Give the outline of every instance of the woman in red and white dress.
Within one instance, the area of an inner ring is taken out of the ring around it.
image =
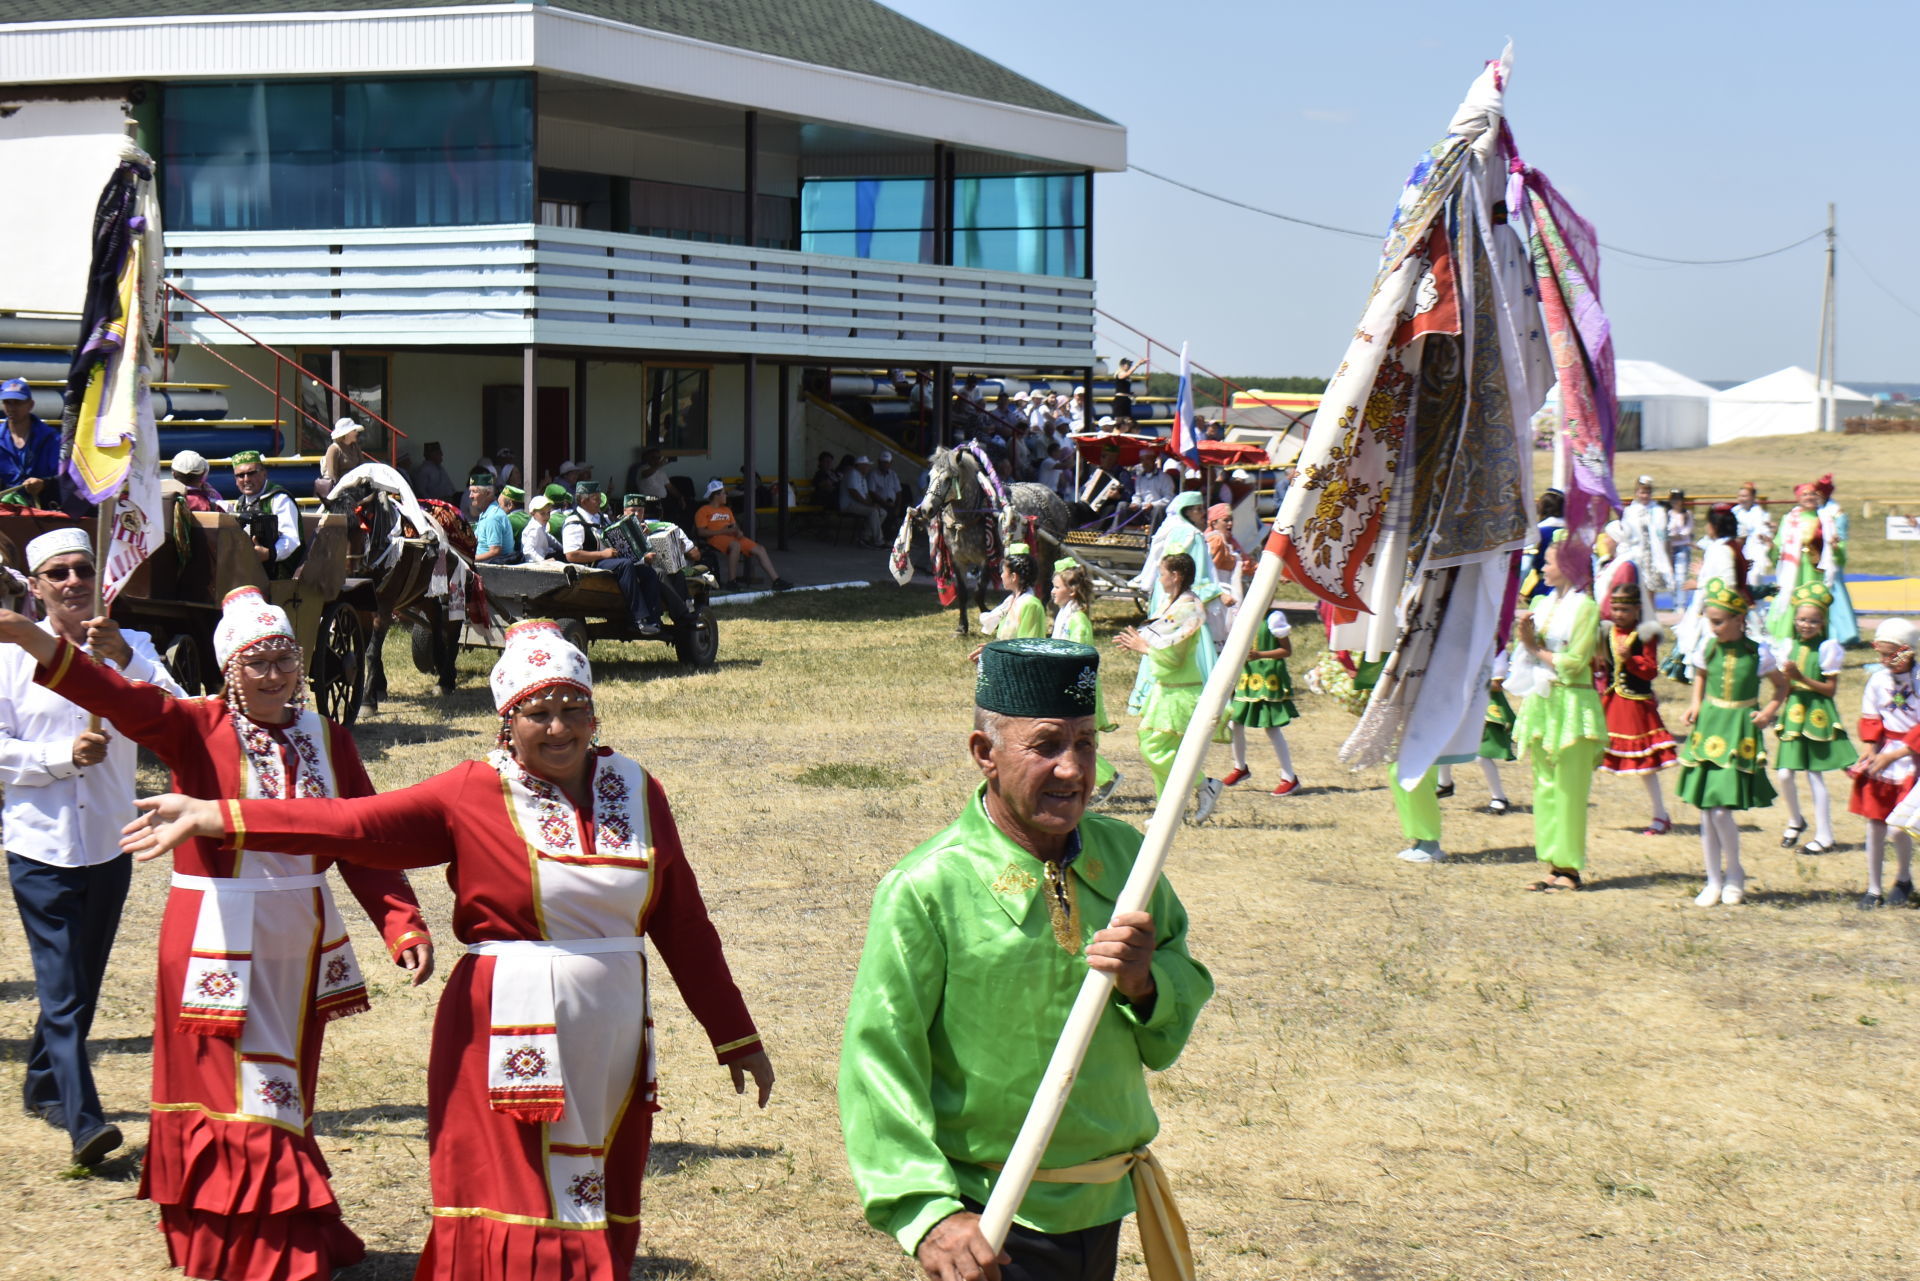
[[[468,952],[450,974],[435,1023],[428,1080],[433,1223],[416,1275],[446,1281],[625,1281],[638,1245],[642,1181],[656,1100],[645,947],[651,938],[740,1091],[751,1072],[764,1107],[774,1075],[711,924],[661,786],[636,762],[596,743],[590,665],[550,621],[513,627],[490,680],[501,724],[497,750],[405,790],[362,799],[204,802],[171,795],[139,802],[151,814],[128,827],[124,845],[145,860],[196,837],[227,843],[258,841],[395,868],[445,863],[455,897],[454,928]]]
[[[180,850],[160,933],[150,1135],[140,1195],[159,1204],[170,1260],[190,1277],[224,1281],[307,1281],[360,1261],[365,1246],[344,1223],[310,1126],[324,1025],[368,1008],[365,983],[329,887],[329,857],[293,852],[286,842],[253,839],[231,844],[195,840]],[[249,587],[229,594],[214,639],[226,686],[221,697],[187,700],[122,675],[18,615],[0,611],[0,640],[18,644],[37,661],[36,682],[102,718],[168,763],[175,790],[208,797],[365,796],[374,794],[349,733],[305,706],[299,647],[286,614]],[[422,982],[432,970],[431,945],[414,893],[399,872],[341,864],[341,876],[379,930],[394,960]]]

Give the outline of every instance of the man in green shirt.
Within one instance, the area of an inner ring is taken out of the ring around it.
[[[1208,971],[1187,954],[1187,915],[1169,883],[1159,882],[1146,913],[1111,914],[1142,842],[1139,832],[1114,819],[1085,812],[1095,773],[1097,650],[1074,642],[1029,638],[992,642],[981,652],[970,754],[985,778],[956,822],[901,860],[877,886],[843,1041],[838,1094],[849,1163],[869,1223],[894,1237],[934,1281],[1111,1278],[1115,1267],[1119,1222],[1136,1208],[1135,1186],[1154,1165],[1144,1150],[1159,1129],[1142,1068],[1165,1069],[1178,1057],[1213,986]],[[1002,1254],[996,1258],[978,1229],[978,1216],[1018,1130],[1089,966],[1113,977],[1116,988]]]

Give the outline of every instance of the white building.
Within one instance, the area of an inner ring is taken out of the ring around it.
[[[331,417],[301,368],[340,387],[420,447],[439,440],[451,471],[505,446],[522,449],[533,473],[584,456],[614,485],[640,443],[661,445],[685,475],[811,473],[802,432],[788,429],[798,369],[928,367],[940,381],[955,365],[1086,380],[1093,364],[1093,174],[1126,167],[1125,129],[870,0],[745,0],[713,5],[604,0],[396,7],[382,0],[13,0],[0,17],[0,100],[117,98],[127,104],[159,169],[169,278],[205,306],[291,359],[283,363],[205,311],[175,300],[171,380],[223,382],[237,418],[279,425],[284,453],[312,455],[325,445],[282,401]],[[389,447],[377,422],[365,442],[377,454]]]
[[[1615,445],[1619,451],[1693,449],[1709,444],[1709,405],[1714,389],[1653,361],[1621,360],[1616,363],[1616,385],[1620,416]]]
[[[1713,445],[1750,437],[1811,433],[1822,430],[1823,403],[1816,375],[1801,367],[1793,366],[1713,394],[1710,411],[1709,440]],[[1835,400],[1834,421],[1837,427],[1849,417],[1871,415],[1874,403],[1871,398],[1837,383],[1832,390]]]

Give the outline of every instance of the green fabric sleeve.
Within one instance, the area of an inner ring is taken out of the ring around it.
[[[1151,967],[1156,987],[1155,1001],[1148,1017],[1142,1021],[1132,1004],[1115,994],[1122,1015],[1132,1027],[1142,1064],[1155,1071],[1165,1070],[1177,1060],[1192,1031],[1200,1011],[1215,990],[1209,971],[1190,956],[1187,949],[1188,917],[1185,908],[1164,878],[1155,890],[1151,914],[1155,923],[1156,947]]]
[[[1022,602],[1019,611],[1014,636],[1018,638],[1038,638],[1047,637],[1050,631],[1044,606],[1036,595],[1027,595]]]
[[[876,891],[867,934],[853,988],[843,1040],[838,1090],[842,1125],[849,1166],[868,1223],[895,1238],[910,1256],[933,1225],[964,1208],[951,1164],[936,1142],[936,1117],[932,1099],[933,1062],[927,1033],[939,1008],[947,965],[945,943],[908,877],[897,870],[883,879]]]
[[[1582,594],[1578,599],[1576,614],[1567,648],[1554,655],[1555,680],[1562,684],[1574,685],[1584,680],[1591,684],[1592,661],[1599,636],[1599,611],[1597,603],[1589,596]]]

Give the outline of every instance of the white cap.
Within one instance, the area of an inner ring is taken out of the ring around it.
[[[529,514],[541,509],[550,509],[554,502],[541,490],[531,496],[527,504],[527,510]]]
[[[350,417],[342,417],[336,421],[331,432],[332,441],[338,441],[350,434],[363,430],[362,425]]]
[[[590,470],[590,464],[581,461],[567,460],[562,462],[556,474],[564,474],[571,471],[581,471]]]
[[[1110,427],[1117,425],[1117,420],[1109,415],[1100,417],[1097,421],[1096,425],[1103,428]]]
[[[205,475],[209,470],[209,464],[204,456],[194,450],[181,450],[175,454],[169,465],[169,470],[174,473],[188,475]]]
[[[1010,400],[1026,402],[1029,398],[1029,393],[1024,389],[1011,393]]]
[[[65,527],[42,533],[27,543],[25,554],[29,572],[37,573],[46,563],[58,556],[78,552],[92,556],[93,549],[89,533],[82,527]]]
[[[877,455],[879,462],[891,462],[893,458],[892,452],[883,449]]]
[[[1087,393],[1087,389],[1083,386],[1081,387],[1076,387],[1073,392],[1073,395],[1078,396],[1085,396]]]
[[[1230,474],[1230,479],[1237,481],[1251,481],[1253,478],[1251,473],[1247,469],[1241,468],[1235,468]]]
[[[1637,479],[1636,486],[1646,486],[1650,488],[1654,486],[1654,478],[1649,474],[1642,474]]]
[[[284,609],[269,603],[257,587],[244,587],[229,592],[222,602],[222,616],[215,629],[214,642],[216,661],[224,669],[233,656],[244,653],[268,641],[281,640],[297,646],[296,635]]]
[[[1874,642],[1890,642],[1902,649],[1913,649],[1920,644],[1920,627],[1910,620],[1897,617],[1889,617],[1882,620],[1877,627],[1874,634]]]
[[[726,488],[725,482],[717,478],[710,480],[704,492],[709,496],[717,492],[724,492]]]
[[[1181,469],[1183,465],[1179,459],[1173,457],[1169,457],[1164,460],[1161,469],[1167,471],[1177,471]]]
[[[855,457],[853,461],[855,465],[871,465],[871,459],[865,455],[860,455]]]

